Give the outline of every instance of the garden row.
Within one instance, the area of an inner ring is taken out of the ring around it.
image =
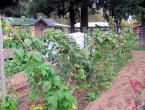
[[[130,29],[126,29],[122,30],[119,34],[109,31],[110,32],[104,32],[98,29],[97,29],[85,38],[85,43],[86,47],[84,49],[80,49],[76,43],[74,39],[67,37],[64,33],[59,30],[55,29],[49,29],[45,30],[45,34],[43,36],[32,38],[30,33],[27,28],[23,27],[14,31],[10,31],[11,37],[4,40],[4,48],[16,48],[15,52],[12,59],[5,60],[5,67],[6,75],[8,79],[15,74],[23,71],[26,75],[30,90],[30,99],[36,99],[40,96],[42,100],[40,103],[43,108],[51,110],[72,110],[76,109],[76,105],[77,103],[76,99],[72,94],[75,90],[79,88],[88,89],[89,91],[86,95],[86,99],[93,100],[99,95],[101,91],[109,87],[110,83],[114,78],[118,71],[128,58],[131,58],[130,50],[135,41],[136,37],[131,31]],[[7,100],[3,101],[2,107],[3,105],[8,110],[12,110],[16,107],[11,105],[15,104],[11,97],[7,97]]]

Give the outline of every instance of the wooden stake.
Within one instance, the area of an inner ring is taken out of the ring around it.
[[[2,18],[0,14],[0,40],[1,38],[0,43],[0,82],[2,95],[2,99],[6,99],[5,98],[7,95],[6,84],[6,80],[4,72],[4,56],[3,43],[2,29],[2,20],[1,22]]]

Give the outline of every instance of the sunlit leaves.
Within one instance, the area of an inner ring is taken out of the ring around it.
[[[30,98],[35,99],[40,98],[44,99],[42,100],[45,106],[45,108],[47,108],[50,110],[67,110],[76,104],[76,100],[71,94],[69,90],[61,81],[59,76],[57,76],[55,71],[48,63],[44,62],[42,50],[41,52],[40,50],[45,48],[41,48],[41,47],[45,46],[44,37],[44,39],[38,38],[30,38],[30,36],[26,31],[22,32],[18,32],[16,31],[12,37],[12,41],[16,41],[17,46],[18,45],[21,45],[21,48],[17,49],[12,60],[7,60],[5,64],[6,64],[6,71],[9,73],[13,72],[14,73],[22,71],[26,74],[29,85],[31,91],[30,96]],[[61,32],[62,36],[62,38],[64,34],[61,31],[55,32],[53,32],[54,30],[52,32],[54,38],[55,37],[58,41],[60,35],[59,33]],[[5,101],[5,106],[9,106],[8,105]]]
[[[29,47],[32,43],[31,39],[25,39],[24,42],[27,47]]]
[[[3,109],[6,108],[4,109],[11,110],[16,110],[16,105],[15,107],[16,103],[16,95],[14,94],[9,94],[2,102],[0,105],[0,107],[1,105]]]

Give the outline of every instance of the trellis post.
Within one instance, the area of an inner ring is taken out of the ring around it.
[[[0,91],[2,94],[1,93],[2,99],[6,99],[5,98],[7,94],[6,85],[6,80],[4,72],[4,55],[3,42],[2,28],[2,17],[0,13],[0,83],[1,91]]]

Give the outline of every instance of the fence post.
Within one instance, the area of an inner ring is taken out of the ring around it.
[[[0,14],[0,82],[1,88],[0,92],[2,93],[2,99],[6,99],[5,98],[7,94],[6,85],[6,80],[4,72],[4,56],[3,43],[2,29],[2,20],[1,22],[2,18]]]

